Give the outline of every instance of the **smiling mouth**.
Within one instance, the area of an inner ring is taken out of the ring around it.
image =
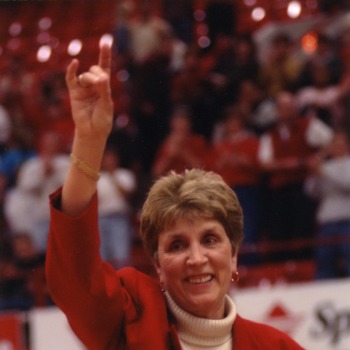
[[[210,282],[214,277],[213,275],[207,275],[203,276],[193,277],[188,277],[187,280],[189,283],[194,284],[198,284]]]

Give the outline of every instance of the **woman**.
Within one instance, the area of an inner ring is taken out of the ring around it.
[[[159,282],[129,267],[115,271],[112,266],[102,261],[99,255],[96,182],[106,140],[111,129],[113,109],[110,93],[109,77],[111,58],[110,48],[105,45],[100,50],[99,64],[91,67],[89,71],[77,76],[78,60],[73,60],[67,69],[66,78],[71,100],[72,113],[75,124],[75,134],[72,150],[72,161],[63,187],[51,196],[51,229],[47,257],[47,271],[48,287],[54,301],[65,312],[72,328],[87,348],[92,350],[125,349],[131,350],[202,349],[292,349],[302,349],[292,339],[277,330],[245,320],[237,315],[234,303],[227,295],[232,276],[236,276],[237,260],[237,251],[242,239],[242,213],[235,195],[217,175],[197,170],[189,171],[182,175],[174,173],[160,179],[151,190],[143,208],[141,223],[142,237],[159,276]]]
[[[345,277],[350,277],[350,214],[349,210],[350,204],[350,140],[345,130],[336,130],[329,146],[324,150],[323,154],[313,158],[309,163],[310,173],[305,182],[305,187],[306,193],[316,200],[318,205],[316,214],[317,230],[317,237],[326,244],[321,244],[315,247],[315,256],[316,264],[315,279],[327,279]]]
[[[117,268],[123,267],[127,265],[130,257],[132,245],[132,227],[130,199],[136,188],[137,183],[135,174],[132,170],[122,167],[120,163],[120,154],[118,150],[112,147],[106,147],[101,164],[101,176],[98,182],[97,187],[99,211],[100,253],[103,260],[107,261]]]
[[[256,244],[259,238],[259,228],[260,210],[259,206],[260,198],[261,176],[258,161],[258,150],[259,140],[257,136],[249,129],[245,120],[245,115],[235,106],[230,106],[226,108],[223,122],[223,138],[215,143],[212,149],[212,154],[210,163],[210,169],[218,173],[235,192],[238,198],[244,214],[244,228],[245,244],[250,245]],[[243,257],[245,265],[257,264],[257,254],[247,254]]]

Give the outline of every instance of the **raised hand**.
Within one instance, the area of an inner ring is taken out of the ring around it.
[[[66,72],[66,81],[70,97],[72,113],[72,117],[75,124],[75,135],[82,138],[107,138],[111,130],[113,117],[113,103],[111,98],[110,83],[111,49],[106,43],[100,49],[98,64],[90,67],[89,71],[77,75],[79,65],[79,61],[75,59],[69,65]]]
[[[101,161],[107,139],[112,127],[113,117],[113,104],[111,96],[110,85],[111,49],[108,45],[104,45],[100,49],[98,64],[91,67],[88,71],[78,75],[79,60],[73,60],[68,67],[66,73],[66,81],[70,96],[72,116],[75,125],[75,129],[72,150],[72,162],[62,189],[62,210],[68,214],[75,215],[79,213],[88,205],[96,190],[96,182],[101,165]]]

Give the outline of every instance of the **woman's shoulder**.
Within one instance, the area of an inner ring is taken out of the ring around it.
[[[289,350],[302,350],[303,348],[293,340],[290,336],[276,328],[265,324],[249,320],[237,315],[234,325],[234,331],[235,337],[240,344],[250,344],[251,348],[255,350],[261,349],[268,350],[276,350],[280,349]]]
[[[132,266],[127,266],[117,270],[119,277],[123,279],[126,283],[137,283],[148,284],[153,286],[156,285],[159,289],[159,283],[155,277],[151,276],[151,275],[141,271]]]
[[[137,269],[131,266],[121,268],[121,269],[117,271],[118,276],[120,279],[123,286],[130,292],[137,293],[138,298],[146,298],[148,297],[163,298],[163,294],[160,287],[159,282],[156,278]]]

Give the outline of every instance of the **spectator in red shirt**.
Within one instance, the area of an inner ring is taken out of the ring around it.
[[[236,192],[244,212],[244,221],[245,243],[252,244],[256,243],[259,237],[258,226],[259,228],[260,206],[260,192],[259,188],[260,182],[260,174],[257,156],[259,141],[256,135],[247,128],[244,115],[235,107],[228,107],[225,113],[225,119],[224,124],[225,132],[222,139],[214,145],[212,154],[211,167],[215,172],[219,173],[231,188]],[[256,261],[256,257],[249,255],[247,259],[243,258],[241,263],[252,263]]]
[[[193,133],[191,129],[190,111],[185,107],[177,107],[174,111],[171,117],[170,124],[170,130],[167,136],[160,146],[155,159],[152,169],[152,173],[155,178],[165,174],[171,170],[178,172],[181,172],[188,168],[201,167],[205,164],[204,157],[208,150],[207,142],[203,136]]]
[[[262,167],[266,172],[267,178],[268,200],[267,225],[270,239],[274,241],[284,241],[299,237],[299,238],[312,235],[314,223],[314,203],[310,201],[304,192],[303,185],[307,172],[307,166],[308,160],[330,142],[333,132],[331,128],[317,118],[312,116],[304,117],[300,116],[294,95],[287,92],[280,92],[276,98],[277,116],[277,121],[274,127],[260,138],[259,157]]]

